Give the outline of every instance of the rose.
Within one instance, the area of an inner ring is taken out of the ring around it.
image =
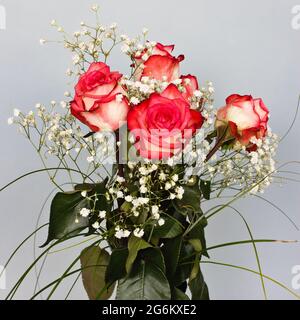
[[[190,75],[181,76],[180,78],[182,81],[182,85],[184,89],[183,93],[182,94],[185,99],[188,100],[192,97],[195,91],[199,89],[198,81],[196,77],[192,75],[188,74]]]
[[[113,131],[118,129],[121,122],[126,121],[129,105],[127,100],[123,95],[123,89],[118,83],[122,75],[117,72],[111,72],[109,66],[101,62],[92,63],[87,71],[80,78],[75,88],[75,95],[74,99],[71,103],[71,113],[90,128],[94,132],[105,130]]]
[[[151,94],[149,98],[138,105],[130,109],[127,120],[129,129],[131,133],[136,139],[135,147],[139,152],[142,157],[150,159],[163,159],[168,158],[180,152],[183,148],[183,138],[189,140],[192,136],[203,124],[203,118],[200,112],[191,109],[189,104],[178,89],[174,84],[170,84],[161,94],[155,93]]]
[[[153,78],[157,80],[171,82],[179,78],[179,64],[184,58],[183,54],[177,57],[172,56],[172,52],[174,48],[174,45],[169,45],[165,46],[159,43],[157,43],[152,49],[144,50],[140,55],[136,55],[134,58],[137,69],[135,73],[136,80],[139,80],[144,77],[148,77]]]
[[[249,151],[256,149],[256,145],[251,142],[252,138],[262,139],[266,134],[269,117],[269,112],[262,99],[254,99],[249,95],[242,96],[237,94],[229,96],[226,100],[226,106],[218,110],[217,114],[216,127],[219,132],[219,139],[227,140],[234,139],[242,145],[247,147]],[[222,133],[225,137],[221,137]]]

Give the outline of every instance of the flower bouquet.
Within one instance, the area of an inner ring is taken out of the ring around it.
[[[57,191],[51,203],[49,224],[39,227],[31,236],[43,228],[48,228],[48,238],[42,246],[44,249],[8,294],[8,299],[12,299],[25,277],[48,252],[58,245],[81,237],[87,245],[59,278],[34,293],[33,300],[46,290],[49,300],[64,279],[76,274],[81,275],[89,299],[110,299],[116,287],[116,300],[209,300],[209,292],[200,265],[209,262],[209,251],[217,247],[251,243],[256,253],[256,242],[275,242],[275,240],[254,239],[245,219],[249,234],[249,240],[208,247],[205,240],[205,229],[210,219],[229,207],[240,198],[262,192],[276,177],[276,164],[273,160],[279,140],[268,125],[269,111],[262,99],[247,95],[231,94],[222,107],[216,110],[213,105],[214,89],[211,82],[199,83],[196,75],[181,75],[180,68],[184,55],[174,56],[174,46],[148,40],[146,28],[137,38],[119,35],[116,23],[106,28],[99,23],[98,6],[93,6],[98,21],[94,27],[81,22],[81,30],[69,36],[55,20],[50,23],[62,36],[62,44],[73,54],[73,65],[66,73],[76,85],[73,93],[65,92],[66,99],[59,104],[54,101],[47,107],[43,104],[36,104],[36,111],[26,114],[16,109],[9,123],[18,125],[22,134],[29,140],[42,161],[45,168],[29,173],[46,172]],[[120,45],[123,54],[128,58],[128,75],[113,70],[114,61],[109,61],[112,50]],[[266,276],[262,274],[258,259],[258,271],[249,270],[260,276],[263,287]],[[215,205],[214,199],[222,200],[221,204]],[[41,39],[41,45],[51,41]]]

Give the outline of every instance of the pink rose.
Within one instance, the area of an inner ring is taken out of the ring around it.
[[[226,100],[226,106],[218,110],[216,125],[217,129],[229,128],[227,140],[236,138],[235,139],[248,148],[248,150],[255,150],[256,146],[251,143],[251,138],[262,138],[266,135],[269,116],[269,112],[261,98],[253,99],[251,95],[241,96],[236,94],[229,96]]]
[[[117,72],[111,72],[109,66],[101,62],[92,63],[86,73],[81,76],[75,88],[75,95],[74,99],[71,103],[71,113],[90,128],[94,132],[105,130],[113,131],[118,129],[121,122],[126,121],[129,105],[127,99],[123,96],[123,89],[118,83],[122,75]]]
[[[183,54],[177,57],[172,56],[172,52],[174,48],[174,45],[169,45],[165,46],[159,43],[158,42],[151,52],[148,49],[140,54],[142,55],[134,57],[137,66],[142,64],[145,66],[142,68],[138,68],[136,73],[136,77],[139,81],[143,77],[149,77],[158,80],[162,81],[163,79],[169,82],[179,78],[179,64],[184,58]],[[142,60],[145,55],[149,56],[146,60]]]
[[[138,105],[130,109],[128,116],[128,128],[136,139],[135,147],[139,152],[142,157],[150,159],[163,159],[168,158],[180,152],[183,148],[183,138],[187,139],[191,138],[197,129],[201,128],[203,122],[203,118],[200,112],[191,109],[189,104],[178,89],[174,84],[170,84],[161,94],[153,93],[149,98]]]

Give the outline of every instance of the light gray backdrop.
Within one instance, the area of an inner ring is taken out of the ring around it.
[[[216,90],[216,105],[221,107],[226,97],[232,93],[250,94],[264,98],[272,113],[271,126],[280,135],[285,133],[293,118],[300,89],[299,83],[300,55],[300,32],[291,28],[291,10],[294,5],[300,4],[300,0],[196,0],[192,1],[156,0],[147,1],[127,0],[104,0],[100,2],[103,20],[108,23],[117,21],[123,32],[133,36],[146,25],[151,30],[150,38],[163,43],[175,43],[177,54],[185,53],[186,59],[182,65],[182,72],[196,74],[201,81],[210,80],[214,82]],[[28,143],[14,129],[7,126],[7,120],[15,106],[30,111],[36,103],[62,99],[63,92],[68,89],[64,73],[70,58],[69,54],[57,45],[39,46],[39,37],[52,38],[57,36],[49,26],[50,20],[54,18],[63,23],[67,31],[77,31],[80,21],[93,21],[93,15],[89,12],[90,0],[53,0],[49,1],[31,0],[24,1],[10,0],[0,0],[0,4],[6,8],[6,30],[0,30],[0,54],[1,158],[0,180],[3,185],[21,174],[31,170],[41,168],[39,161]],[[10,253],[24,237],[34,229],[37,216],[43,201],[52,188],[44,174],[25,179],[0,194],[0,265],[4,264]],[[259,277],[246,272],[226,267],[206,265],[203,269],[213,299],[263,299]],[[239,203],[238,207],[245,215],[256,238],[299,239],[300,233],[275,209],[261,200],[250,198]],[[292,275],[291,270],[294,265],[300,265],[299,245],[266,244],[258,246],[264,274],[275,278],[291,287]],[[241,220],[229,209],[222,214],[212,219],[207,229],[207,238],[209,246],[225,242],[248,239],[247,231]],[[295,183],[289,183],[283,186],[273,185],[264,196],[279,206],[300,225],[299,198],[299,186]],[[257,269],[252,246],[244,246],[219,249],[211,252],[212,260],[244,266]],[[50,256],[41,280],[45,284],[57,277],[74,257],[78,248]],[[12,285],[33,259],[32,243],[29,243],[13,261],[6,274],[8,288]],[[299,120],[289,136],[279,148],[278,161],[296,160],[300,159],[299,142]],[[270,299],[289,299],[294,298],[281,288],[267,281],[267,289]],[[34,275],[20,287],[17,298],[28,298],[33,291]],[[74,299],[86,299],[80,280],[70,297]],[[63,299],[71,283],[62,287],[54,298]],[[127,71],[125,63],[115,60],[112,67]],[[0,290],[0,298],[4,297],[8,290]],[[47,209],[42,219],[47,222],[48,216]],[[37,238],[40,245],[44,239],[43,235]]]

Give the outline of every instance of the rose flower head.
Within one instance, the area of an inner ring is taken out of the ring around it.
[[[191,109],[189,104],[178,89],[174,84],[170,84],[161,94],[157,93],[151,94],[149,98],[138,105],[131,108],[128,114],[128,128],[131,133],[136,138],[135,148],[138,150],[141,157],[151,159],[167,159],[179,153],[184,147],[183,139],[187,140],[191,138],[198,128],[199,130],[203,123],[203,118],[200,112]]]
[[[174,80],[178,79],[180,75],[179,70],[179,65],[182,60],[184,60],[184,56],[182,55],[175,57],[172,54],[174,49],[174,45],[162,45],[161,43],[157,43],[152,49],[148,49],[144,50],[141,54],[134,57],[135,63],[137,70],[135,76],[138,81],[144,77],[149,77],[160,81],[164,81],[171,82]]]
[[[254,99],[249,95],[242,96],[237,94],[233,94],[226,99],[226,106],[218,110],[216,123],[216,127],[218,132],[218,138],[224,140],[224,142],[232,141],[233,143],[238,142],[243,146],[245,146],[250,151],[255,150],[256,146],[251,141],[252,138],[260,139],[265,137],[268,127],[269,111],[261,98]]]
[[[119,85],[119,81],[122,76],[119,72],[111,72],[109,66],[101,62],[96,62],[91,64],[89,68],[80,78],[75,88],[75,95],[74,99],[71,103],[71,113],[90,128],[94,132],[106,130],[111,131],[117,130],[122,122],[126,121],[129,105],[125,96],[123,96],[123,88]]]

